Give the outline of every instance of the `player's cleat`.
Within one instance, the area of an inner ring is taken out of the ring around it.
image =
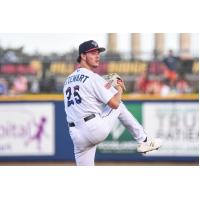
[[[145,153],[150,151],[157,150],[161,147],[161,143],[156,140],[153,140],[147,139],[147,141],[143,142],[142,143],[138,145],[137,150],[139,153]]]

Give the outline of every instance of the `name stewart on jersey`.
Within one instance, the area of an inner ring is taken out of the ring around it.
[[[65,85],[73,82],[81,82],[85,83],[85,81],[90,77],[82,74],[79,74],[77,75],[70,76],[66,79],[65,84]]]

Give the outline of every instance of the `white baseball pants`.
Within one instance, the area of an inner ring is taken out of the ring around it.
[[[111,131],[117,118],[121,121],[121,122],[129,131],[138,143],[140,143],[145,140],[146,136],[147,136],[143,128],[131,113],[127,109],[123,103],[120,103],[120,106],[116,109],[112,109],[107,105],[101,116],[96,113],[96,117],[86,122],[83,119],[76,123],[75,122],[75,127],[70,127],[69,132],[73,142],[74,146],[75,159],[78,166],[93,166],[94,164],[96,148],[97,144],[98,144],[106,139],[108,135]]]

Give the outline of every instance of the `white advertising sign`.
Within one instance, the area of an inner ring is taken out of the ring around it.
[[[144,103],[143,108],[143,123],[144,127],[149,134],[153,137],[160,138],[162,142],[162,147],[157,151],[152,152],[147,155],[173,156],[199,156],[199,118],[198,103],[187,102],[183,103],[177,102],[169,103],[171,102],[164,102],[162,103]]]
[[[54,155],[55,151],[55,131],[54,122],[55,124],[54,115],[54,107],[53,103],[1,103],[0,106],[0,156],[35,156]]]

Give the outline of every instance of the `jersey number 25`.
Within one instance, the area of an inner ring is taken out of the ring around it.
[[[78,85],[74,87],[73,88],[69,87],[68,87],[66,91],[66,96],[68,100],[68,107],[75,104],[73,103],[76,102],[78,104],[80,104],[82,100],[81,97],[78,92],[79,92],[79,87]],[[73,96],[72,94],[73,91]]]

